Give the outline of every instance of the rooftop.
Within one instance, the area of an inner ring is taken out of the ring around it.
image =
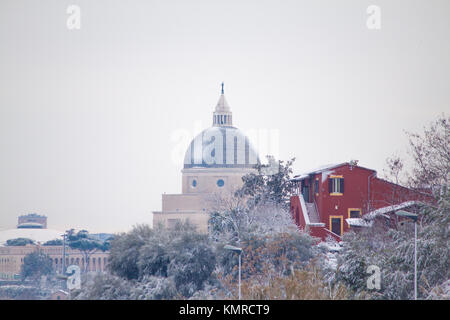
[[[417,201],[407,201],[402,203],[385,207],[366,213],[362,218],[366,220],[372,220],[379,216],[385,217],[386,218],[390,218],[387,214],[392,212],[410,207],[415,206],[423,206],[424,204],[423,202]]]
[[[349,161],[351,162],[345,162],[337,164],[329,164],[323,165],[314,169],[309,170],[301,174],[297,175],[296,175],[290,180],[293,181],[299,181],[307,178],[311,175],[320,173],[335,169],[336,168],[347,165],[360,168],[371,171],[376,172],[375,170],[363,167],[357,165],[357,162]]]

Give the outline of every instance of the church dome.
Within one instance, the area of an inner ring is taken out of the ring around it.
[[[213,126],[205,130],[195,137],[187,149],[184,160],[184,168],[193,168],[197,167],[210,168],[253,168],[259,161],[258,156],[255,150],[251,145],[249,140],[244,133],[232,125],[232,113],[224,95],[223,82],[222,85],[222,92],[213,114]]]
[[[214,126],[205,130],[195,137],[187,149],[184,160],[184,168],[193,168],[197,167],[206,168],[253,168],[259,161],[258,155],[252,146],[247,136],[240,130],[231,126]]]

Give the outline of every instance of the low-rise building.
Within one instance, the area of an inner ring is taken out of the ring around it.
[[[430,193],[419,190],[410,189],[377,177],[377,171],[359,166],[354,162],[348,162],[339,164],[324,166],[297,176],[292,179],[295,183],[295,189],[290,201],[291,214],[299,228],[306,230],[312,235],[324,240],[329,236],[340,241],[343,234],[352,227],[368,226],[370,219],[360,220],[364,215],[373,212],[378,209],[402,205],[402,209],[410,206],[416,206],[422,202],[433,202],[434,200]]]

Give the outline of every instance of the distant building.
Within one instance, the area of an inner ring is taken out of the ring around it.
[[[37,229],[35,228],[46,229],[47,227],[47,218],[46,216],[42,216],[35,213],[31,213],[31,214],[19,216],[17,228],[30,228]]]
[[[18,280],[25,255],[38,251],[48,255],[51,259],[53,267],[55,271],[62,272],[63,260],[63,245],[43,246],[45,242],[52,240],[62,239],[64,232],[60,231],[47,229],[47,217],[33,214],[18,217],[18,228],[2,231],[0,231],[0,280]],[[78,265],[83,270],[91,272],[103,272],[107,263],[109,252],[95,252],[90,256],[88,261],[85,261],[85,257],[81,251],[70,248],[66,246],[65,266],[74,265]],[[27,238],[33,240],[36,244],[29,244],[25,246],[5,246],[7,240],[15,239],[18,238]],[[98,239],[108,238],[112,235],[106,234],[92,235]]]
[[[391,214],[397,210],[417,206],[424,202],[432,202],[433,198],[430,193],[410,189],[381,179],[376,176],[377,171],[359,166],[354,162],[331,165],[327,165],[297,176],[292,179],[296,186],[290,201],[291,214],[299,228],[306,230],[312,235],[324,240],[329,236],[340,241],[343,234],[351,228],[369,226],[374,218],[384,215],[388,224],[394,222]]]
[[[49,256],[52,262],[52,266],[54,270],[60,273],[62,272],[63,260],[63,246],[52,246],[30,245],[24,246],[0,246],[0,280],[18,280],[19,278],[21,267],[24,261],[25,256],[30,253],[39,251]],[[70,265],[78,265],[83,272],[86,268],[86,272],[104,272],[108,262],[109,252],[105,252],[99,251],[91,254],[88,261],[85,261],[85,257],[80,250],[72,249],[66,246],[66,252],[65,264],[66,268]]]
[[[0,231],[0,246],[5,244],[7,240],[21,238],[27,238],[32,240],[37,243],[44,243],[50,240],[61,239],[64,232],[62,231],[47,229],[47,217],[33,213],[31,214],[23,215],[18,217],[18,223],[16,229],[12,229]]]
[[[207,232],[208,228],[209,210],[211,206],[211,196],[216,193],[230,192],[243,185],[242,176],[257,171],[253,168],[259,161],[258,155],[243,132],[233,126],[233,116],[225,97],[222,83],[222,92],[213,114],[212,127],[206,129],[197,136],[190,144],[185,154],[184,165],[182,172],[182,194],[162,194],[162,211],[153,212],[153,225],[160,223],[170,228],[179,221],[189,220],[198,227],[199,232]]]

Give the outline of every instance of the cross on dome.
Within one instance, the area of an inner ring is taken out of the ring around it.
[[[213,126],[232,126],[232,113],[224,95],[224,84],[222,81],[221,86],[221,94],[219,98],[219,100],[215,108],[215,110],[213,114]]]

